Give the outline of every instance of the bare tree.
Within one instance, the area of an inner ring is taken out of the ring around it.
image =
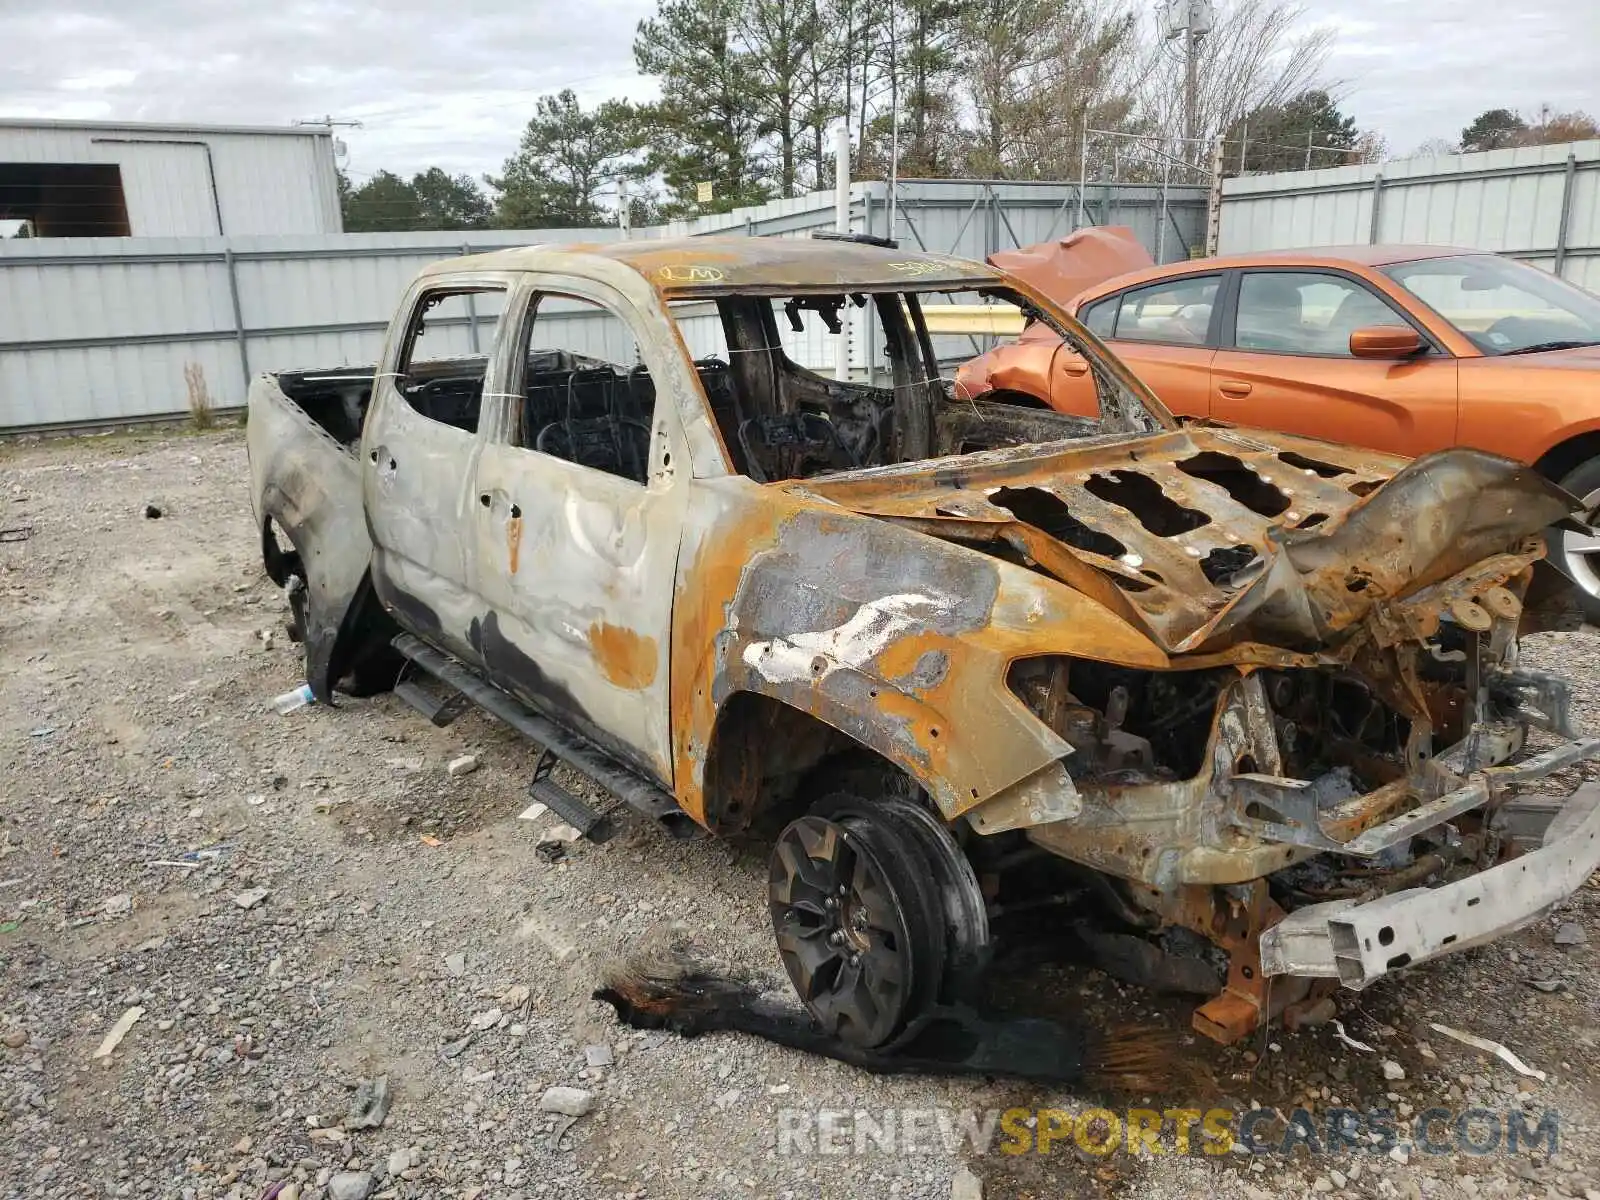
[[[1440,137],[1433,137],[1426,140],[1413,150],[1405,157],[1442,157],[1458,155],[1463,151],[1462,146],[1446,138]]]
[[[1218,4],[1213,27],[1197,48],[1198,95],[1195,128],[1199,145],[1183,145],[1177,132],[1184,129],[1184,62],[1178,42],[1167,42],[1158,28],[1149,40],[1152,59],[1140,100],[1141,112],[1152,127],[1173,132],[1163,150],[1185,164],[1204,165],[1210,143],[1246,114],[1263,107],[1280,105],[1309,89],[1335,90],[1322,76],[1335,35],[1331,27],[1304,27],[1305,8],[1292,0],[1237,0]]]
[[[1391,157],[1388,142],[1384,135],[1375,130],[1366,130],[1359,134],[1353,152],[1355,162],[1366,164],[1381,163]]]
[[[1085,120],[1097,128],[1123,128],[1133,116],[1145,56],[1140,53],[1137,20],[1132,10],[1115,5],[1092,6],[1081,0],[984,0],[964,10],[961,31],[967,105],[976,118],[966,165],[968,174],[1010,178],[1066,177],[1078,173],[1080,139]]]
[[[1547,103],[1542,105],[1514,144],[1523,145],[1550,145],[1600,137],[1600,125],[1592,115],[1580,110],[1563,112],[1555,110]]]

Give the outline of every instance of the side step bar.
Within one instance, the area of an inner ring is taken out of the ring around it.
[[[396,684],[393,690],[396,695],[421,714],[437,727],[443,728],[448,726],[464,712],[469,702],[461,693],[453,691],[442,699],[434,695],[415,678],[407,678]]]
[[[610,823],[599,813],[552,778],[552,769],[558,757],[548,749],[541,753],[528,789],[530,798],[543,804],[579,832],[580,836],[597,843],[608,840],[611,835]]]
[[[665,824],[676,836],[688,835],[695,827],[668,793],[618,763],[588,741],[568,731],[485,680],[463,664],[409,634],[400,634],[391,641],[394,649],[413,664],[518,731],[634,809]]]

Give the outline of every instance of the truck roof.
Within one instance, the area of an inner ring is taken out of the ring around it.
[[[582,274],[582,260],[605,259],[625,265],[640,273],[666,298],[757,292],[791,295],[807,292],[872,291],[950,287],[963,289],[999,285],[1004,273],[982,263],[908,248],[893,249],[844,240],[772,237],[710,236],[690,238],[621,240],[616,242],[532,245],[442,261],[427,268],[426,275],[463,270],[521,271],[559,269],[559,260],[570,260],[575,273]]]

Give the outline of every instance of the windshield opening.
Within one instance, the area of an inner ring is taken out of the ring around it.
[[[1541,270],[1493,254],[1450,256],[1397,264],[1382,269],[1385,273],[1440,315],[1487,355],[1525,354],[1600,344],[1600,299]]]
[[[977,291],[913,290],[794,295],[728,295],[670,301],[668,307],[689,350],[733,470],[761,482],[896,465],[932,458],[1065,439],[1152,432],[1175,426],[1175,420],[1093,338],[1069,319],[1047,312],[1008,287]],[[1016,331],[1033,321],[1044,321],[1090,364],[1099,398],[1098,416],[1069,415],[1038,407],[956,395],[954,368],[982,348],[979,339]]]

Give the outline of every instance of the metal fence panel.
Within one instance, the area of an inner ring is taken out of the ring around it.
[[[1575,143],[1238,178],[1223,183],[1220,247],[1222,253],[1352,244],[1420,244],[1451,245],[1506,254],[1530,262],[1594,291],[1600,284],[1600,139]]]
[[[407,284],[425,264],[465,252],[542,242],[616,239],[615,229],[483,232],[0,241],[0,433],[38,427],[101,424],[181,415],[185,409],[184,365],[199,364],[218,408],[241,406],[250,374],[301,367],[365,365],[377,360],[389,319]],[[1076,184],[906,180],[896,191],[895,233],[908,248],[980,258],[994,251],[1063,236],[1079,224]],[[1204,238],[1204,189],[1159,187],[1091,184],[1084,195],[1084,223],[1130,224],[1165,261],[1184,257]],[[635,238],[734,233],[795,237],[834,227],[834,195],[830,191],[634,232]],[[780,326],[784,351],[805,367],[832,372],[837,338],[809,321],[802,333]],[[851,228],[883,234],[888,228],[889,189],[880,181],[852,188]],[[847,333],[853,370],[883,368],[882,337],[864,310],[852,309]],[[570,312],[558,317],[578,351],[610,352],[592,317]],[[725,353],[715,315],[690,317],[685,334],[694,354]],[[468,325],[450,326],[443,353],[468,353],[473,349]],[[482,307],[480,336],[487,339],[490,308]]]

